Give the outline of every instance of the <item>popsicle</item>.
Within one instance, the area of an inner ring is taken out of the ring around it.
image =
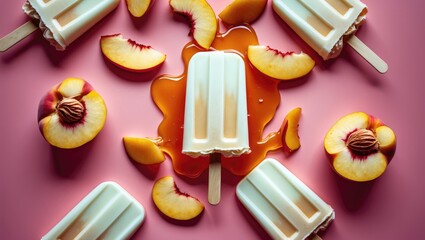
[[[273,0],[273,9],[293,30],[325,60],[337,57],[342,51],[344,40],[351,46],[364,58],[381,73],[385,73],[388,69],[388,65],[359,39],[354,35],[358,28],[366,21],[367,6],[358,0]]]
[[[315,237],[315,239],[321,239],[316,235],[319,231],[325,229],[335,216],[334,210],[299,179],[275,159],[268,158],[263,161],[246,176],[237,186],[236,192],[238,198],[264,229],[273,239],[296,240],[306,239],[308,237]]]
[[[42,238],[42,240],[48,240],[59,239],[64,240],[71,239],[76,240],[99,239],[129,239],[140,226],[143,222],[145,217],[145,211],[142,205],[117,183],[108,181],[101,183],[84,198],[55,226],[45,235]]]
[[[0,40],[0,52],[5,51],[30,34],[39,28],[43,31],[43,36],[58,50],[62,51],[70,44],[84,33],[96,23],[117,7],[120,1],[118,0],[31,0],[27,0],[22,7],[24,12],[34,20],[29,21],[24,24]]]
[[[183,144],[182,152],[190,156],[194,157],[210,155],[209,178],[209,194],[208,199],[211,204],[218,204],[220,197],[220,188],[221,166],[220,161],[221,155],[228,157],[240,156],[241,154],[249,153],[249,146],[246,91],[245,68],[243,59],[235,53],[219,51],[213,51],[209,52],[201,52],[197,53],[190,59],[187,78],[185,106],[184,121]]]

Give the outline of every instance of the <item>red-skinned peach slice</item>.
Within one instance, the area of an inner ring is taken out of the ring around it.
[[[152,191],[152,197],[155,204],[160,211],[165,215],[173,219],[178,220],[190,220],[198,216],[202,213],[204,209],[204,205],[197,199],[193,197],[186,193],[180,191],[176,184],[171,176],[167,176],[157,180],[154,185]]]
[[[145,15],[145,14],[152,5],[154,0],[126,0],[127,6],[127,8],[131,15],[135,17],[141,17]]]
[[[314,68],[315,64],[314,60],[310,56],[305,53],[301,53],[297,54],[292,52],[283,53],[275,49],[271,48],[267,46],[256,45],[252,45],[248,47],[248,58],[252,65],[261,72],[266,75],[273,78],[281,80],[289,80],[301,77],[307,74]]]
[[[326,135],[324,141],[324,146],[330,160],[332,167],[338,174],[347,179],[360,182],[369,181],[377,178],[384,173],[395,152],[396,146],[396,137],[393,131],[380,120],[363,112],[356,112],[347,115],[338,120],[331,128]]]
[[[38,111],[38,116],[39,128],[46,141],[52,145],[60,148],[69,149],[79,147],[92,140],[101,130],[105,124],[107,112],[106,106],[103,99],[92,87],[89,83],[81,79],[75,78],[68,78],[58,85],[52,88],[40,101]]]
[[[290,152],[294,151],[300,148],[301,145],[298,133],[299,122],[301,115],[301,108],[298,107],[290,111],[286,116],[283,122],[281,127],[282,137],[282,141],[286,149]]]
[[[209,49],[211,45],[215,38],[217,32],[218,26],[217,18],[212,8],[207,1],[203,0],[170,0],[169,4],[171,8],[174,12],[183,16],[189,20],[190,24],[190,33],[197,44],[201,47],[205,49]]]
[[[163,53],[154,49],[150,46],[143,45],[136,42],[130,39],[124,39],[121,34],[115,34],[113,35],[106,35],[101,37],[100,44],[102,52],[106,58],[114,64],[119,67],[130,71],[141,72],[148,71],[153,69],[161,65],[166,59],[166,55]]]
[[[162,163],[165,159],[165,157],[158,145],[163,140],[161,139],[140,138],[138,137],[123,137],[123,141],[126,152],[131,159],[141,164],[147,165],[156,164]]]
[[[235,0],[231,3],[218,15],[223,22],[229,25],[238,25],[246,23],[252,23],[262,15],[267,4],[267,0]]]

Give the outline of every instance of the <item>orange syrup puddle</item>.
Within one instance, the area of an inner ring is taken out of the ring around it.
[[[259,45],[255,31],[249,26],[243,26],[234,27],[222,34],[218,34],[210,50],[219,50],[237,53],[244,59],[246,72],[246,82],[248,117],[249,139],[251,152],[237,157],[226,158],[222,157],[221,161],[222,167],[228,170],[233,174],[241,176],[245,175],[265,158],[267,152],[282,148],[282,127],[279,131],[270,133],[263,139],[264,128],[272,119],[280,102],[280,95],[278,90],[278,86],[279,81],[268,78],[256,70],[251,66],[247,57],[247,50],[249,45]],[[201,51],[205,51],[196,46],[193,42],[189,42],[184,48],[182,52],[182,56],[184,63],[184,71],[182,75],[178,76],[163,75],[154,80],[151,87],[151,95],[153,100],[165,117],[158,127],[158,134],[163,140],[160,146],[163,151],[170,156],[174,169],[177,173],[191,178],[196,178],[209,167],[209,157],[203,157],[193,158],[182,153],[185,99],[187,74],[189,61],[194,54]]]

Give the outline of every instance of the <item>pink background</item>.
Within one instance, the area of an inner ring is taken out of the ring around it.
[[[135,235],[133,239],[268,239],[267,235],[238,201],[234,190],[240,178],[224,171],[221,202],[217,207],[207,204],[207,173],[193,180],[176,175],[168,158],[156,171],[150,171],[131,162],[126,155],[122,143],[122,136],[157,136],[157,127],[163,117],[150,98],[150,85],[155,76],[162,74],[180,75],[184,69],[180,54],[184,45],[190,41],[188,25],[174,19],[166,0],[158,0],[146,17],[140,20],[131,19],[123,0],[118,9],[75,42],[64,52],[56,52],[42,37],[39,30],[7,52],[0,55],[0,101],[2,105],[0,123],[1,142],[0,147],[0,234],[2,239],[39,239],[52,227],[81,199],[96,186],[106,180],[116,181],[145,206],[147,214],[145,222]],[[283,51],[306,51],[318,62],[312,73],[302,79],[280,83],[281,104],[268,129],[277,130],[287,112],[295,107],[301,107],[303,112],[299,130],[302,147],[290,157],[278,151],[268,155],[280,161],[335,209],[337,217],[327,231],[320,233],[326,239],[417,239],[423,236],[423,217],[425,213],[425,163],[423,156],[425,103],[422,67],[424,59],[423,2],[411,0],[401,2],[395,0],[381,1],[363,0],[369,7],[368,21],[356,35],[389,63],[389,71],[383,75],[378,73],[350,48],[346,47],[339,59],[325,63],[294,34],[273,12],[270,0],[263,15],[253,26],[261,43]],[[396,154],[384,175],[374,182],[357,184],[342,180],[329,168],[323,147],[323,138],[330,126],[340,117],[353,111],[364,111],[381,119],[394,130],[399,139]],[[61,150],[50,147],[39,132],[36,119],[39,100],[47,90],[68,77],[79,77],[89,81],[104,98],[109,109],[105,127],[94,141],[78,149]],[[145,74],[130,73],[117,68],[105,61],[99,47],[100,35],[120,33],[127,37],[167,53],[167,62],[157,71]],[[177,223],[168,221],[159,214],[151,199],[151,189],[156,179],[168,175],[173,175],[180,189],[199,198],[207,207],[197,222]],[[0,5],[0,36],[5,35],[28,19],[20,9],[23,1],[3,0]],[[231,0],[210,1],[217,15]]]

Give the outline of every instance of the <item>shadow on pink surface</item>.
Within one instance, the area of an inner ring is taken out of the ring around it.
[[[51,146],[53,164],[57,174],[62,177],[71,178],[75,177],[77,173],[89,159],[88,159],[90,155],[90,151],[95,143],[96,139],[78,148],[72,149],[62,149],[55,147]]]
[[[365,204],[371,190],[376,181],[380,181],[378,179],[368,182],[356,182],[345,179],[334,173],[333,175],[335,179],[335,183],[340,191],[342,200],[346,209],[350,212],[355,212],[361,208]]]

